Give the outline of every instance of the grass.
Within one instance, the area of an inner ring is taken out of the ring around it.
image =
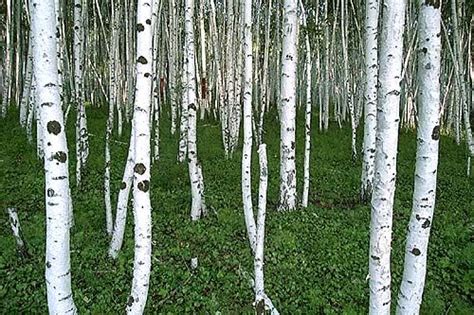
[[[357,203],[361,162],[351,163],[350,130],[332,128],[328,133],[320,133],[313,127],[310,205],[307,209],[282,213],[275,211],[278,198],[278,182],[279,126],[275,114],[266,116],[266,138],[269,160],[269,183],[265,259],[266,291],[282,314],[365,314],[368,308],[368,250],[370,211],[369,206]],[[199,154],[203,167],[207,203],[211,210],[208,217],[194,224],[190,220],[190,194],[187,167],[176,163],[177,137],[169,133],[169,115],[165,112],[162,117],[161,136],[161,159],[153,166],[151,188],[153,212],[153,251],[151,284],[146,313],[192,313],[253,314],[253,293],[249,285],[249,279],[253,273],[253,264],[246,237],[240,190],[240,149],[232,160],[224,160],[219,124],[213,120],[199,121]],[[0,216],[0,314],[47,313],[44,275],[45,223],[43,169],[35,154],[35,147],[28,143],[24,132],[17,124],[17,113],[13,111],[0,125],[0,208],[16,206],[32,258],[24,260],[18,258],[6,215]],[[117,262],[107,259],[108,238],[106,234],[103,195],[104,139],[106,115],[105,109],[89,109],[90,148],[91,152],[82,190],[78,191],[74,184],[74,133],[71,119],[68,130],[71,182],[76,224],[72,232],[72,282],[75,303],[82,314],[108,314],[123,313],[130,289],[133,263],[133,218],[130,211],[123,250]],[[454,144],[451,138],[442,137],[436,207],[430,242],[427,277],[422,314],[474,314],[473,179],[465,176],[465,149]],[[400,131],[397,188],[394,209],[394,224],[392,262],[392,299],[395,303],[402,272],[406,229],[411,209],[416,142],[416,135],[412,132]],[[114,141],[112,149],[112,190],[115,204],[127,152],[127,145]],[[302,188],[303,130],[300,123],[297,142],[298,187]],[[254,150],[253,159],[253,192],[256,197],[258,164]],[[193,256],[199,257],[199,268],[192,272],[188,263]],[[127,126],[122,137],[115,136],[115,140],[128,143],[129,131]]]

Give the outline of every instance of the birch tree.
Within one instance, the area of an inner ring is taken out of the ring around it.
[[[251,26],[252,20],[252,9],[251,0],[244,1],[244,47],[243,51],[244,57],[244,79],[243,112],[243,142],[241,183],[244,214],[248,237],[250,242],[251,251],[255,253],[256,231],[256,226],[253,212],[251,188],[251,168],[252,146],[252,105],[253,83],[253,77],[252,30]]]
[[[281,61],[282,65],[281,71],[280,100],[280,181],[280,197],[279,206],[280,210],[293,210],[296,206],[296,172],[295,157],[296,153],[295,149],[296,145],[295,139],[296,119],[296,80],[297,58],[297,0],[285,0],[283,8],[283,40]]]
[[[302,206],[307,208],[308,201],[310,178],[310,169],[309,171],[311,144],[311,116],[312,112],[311,89],[311,75],[312,67],[311,52],[311,48],[309,39],[308,30],[306,30],[305,37],[305,46],[306,54],[305,59],[306,73],[306,95],[305,118],[305,140],[304,163],[304,175],[303,173],[304,180],[302,198]],[[302,13],[303,19],[302,17],[303,26],[307,28],[306,14],[304,8],[302,0],[299,0],[300,6]]]
[[[151,265],[151,250],[152,244],[151,233],[150,168],[150,158],[151,154],[150,141],[150,122],[152,86],[152,51],[153,35],[151,23],[152,17],[152,4],[150,0],[138,0],[137,5],[137,36],[136,87],[133,119],[134,137],[133,209],[135,224],[135,249],[132,288],[127,304],[127,314],[143,314],[148,294]]]
[[[70,254],[69,190],[68,153],[62,110],[60,106],[60,96],[58,82],[57,52],[56,48],[55,11],[54,0],[32,0],[32,6],[31,10],[32,22],[31,26],[34,40],[33,46],[34,74],[37,84],[36,91],[37,103],[39,104],[42,133],[44,137],[44,153],[46,224],[46,241],[45,272],[49,314],[76,314],[76,308],[73,301],[71,285]]]
[[[395,188],[398,139],[400,92],[400,81],[403,57],[403,38],[406,0],[386,0],[384,4],[383,17],[383,24],[381,32],[381,42],[379,58],[379,83],[377,113],[376,149],[375,164],[376,171],[374,179],[374,186],[371,203],[369,270],[370,299],[369,314],[390,314],[391,289],[390,256],[391,251],[392,215]]]
[[[12,64],[11,60],[12,54],[11,40],[10,36],[11,32],[11,19],[12,5],[11,0],[6,0],[6,19],[5,28],[6,32],[5,41],[5,56],[4,65],[5,71],[3,83],[2,103],[0,109],[0,117],[3,118],[6,116],[8,106],[9,106],[11,91],[11,78]]]
[[[405,253],[405,263],[402,282],[398,297],[397,314],[418,314],[420,309],[425,281],[428,244],[435,203],[438,159],[438,150],[440,134],[439,117],[440,99],[441,39],[438,35],[441,31],[441,16],[440,1],[419,0],[418,30],[419,34],[418,55],[418,82],[419,86],[418,99],[418,115],[417,150],[413,199],[413,206],[409,224]]]
[[[76,184],[79,186],[81,182],[83,168],[86,163],[89,153],[87,124],[84,100],[83,79],[84,59],[83,61],[84,49],[83,9],[82,6],[82,0],[74,0],[74,41],[73,45],[74,49],[74,69],[75,101],[77,113],[76,124]]]
[[[184,104],[188,111],[187,128],[187,141],[188,167],[190,179],[192,200],[191,215],[191,220],[198,220],[201,216],[206,214],[206,208],[204,200],[204,190],[201,165],[198,163],[197,150],[197,132],[196,128],[197,118],[197,108],[195,58],[195,47],[193,23],[194,19],[194,0],[185,0],[185,42],[184,69],[183,73],[185,77]]]
[[[375,137],[377,126],[376,115],[377,117],[377,91],[378,69],[378,45],[377,41],[379,9],[379,0],[366,0],[365,37],[365,77],[366,85],[365,89],[364,122],[363,161],[362,169],[360,197],[362,201],[367,201],[370,197],[372,193],[372,189],[374,173],[376,141]]]

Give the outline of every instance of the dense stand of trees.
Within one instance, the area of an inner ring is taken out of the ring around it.
[[[111,238],[109,256],[116,260],[123,241],[128,201],[132,191],[135,228],[135,251],[132,290],[126,305],[129,314],[143,314],[148,294],[151,263],[151,236],[150,168],[160,166],[160,119],[170,119],[170,134],[180,133],[175,159],[190,171],[190,217],[192,221],[202,219],[207,213],[205,198],[205,168],[198,158],[198,120],[211,119],[220,121],[224,158],[232,159],[242,140],[242,205],[255,271],[255,304],[258,314],[266,310],[279,314],[264,289],[263,275],[267,177],[265,115],[277,113],[280,124],[280,168],[279,211],[285,211],[307,206],[311,181],[309,171],[312,127],[322,132],[348,125],[351,131],[351,160],[362,159],[360,201],[371,203],[370,247],[369,254],[370,314],[389,314],[392,300],[390,263],[393,204],[396,182],[398,132],[400,128],[416,129],[418,138],[412,215],[407,235],[404,272],[396,310],[403,315],[418,313],[422,301],[430,227],[434,213],[439,134],[450,134],[458,144],[465,142],[468,177],[474,148],[470,117],[473,110],[474,62],[472,32],[474,28],[473,7],[468,1],[452,0],[443,2],[436,0],[401,1],[389,0],[321,0],[317,1],[293,0],[114,0],[18,1],[6,0],[0,4],[0,47],[1,53],[0,116],[5,117],[8,111],[18,108],[19,122],[31,143],[35,130],[38,157],[44,161],[46,210],[46,253],[45,272],[50,313],[75,313],[69,262],[69,231],[74,222],[70,183],[80,188],[89,155],[87,111],[99,107],[108,107],[105,137],[104,200],[104,229]],[[116,206],[111,198],[111,165],[116,158],[110,154],[114,135],[123,135],[123,124],[131,124],[129,151]],[[258,153],[260,170],[257,213],[253,211],[251,165],[254,143]],[[75,125],[75,177],[68,175],[69,155],[65,131],[68,122]],[[304,151],[304,169],[299,173],[296,168],[296,151]],[[11,210],[12,226],[20,243],[18,217]],[[305,128],[297,131],[296,122],[299,111],[304,112]],[[305,148],[296,147],[297,132],[305,133]],[[301,198],[296,176],[304,177]],[[363,143],[357,143],[358,129],[363,135]],[[191,266],[196,267],[199,259],[194,257]]]

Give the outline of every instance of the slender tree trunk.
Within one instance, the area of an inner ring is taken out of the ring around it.
[[[177,61],[178,60],[177,56],[178,52],[177,43],[178,38],[176,30],[178,27],[176,9],[176,0],[169,0],[169,16],[170,14],[169,23],[170,47],[170,56],[169,67],[168,71],[169,75],[170,99],[171,107],[171,134],[174,134],[176,131],[176,122],[178,114],[177,98],[177,87],[178,81],[176,80]]]
[[[28,46],[28,51],[26,67],[25,80],[23,88],[22,97],[20,107],[20,123],[23,128],[26,128],[27,120],[27,115],[29,106],[29,98],[31,89],[33,62],[31,37],[30,35]]]
[[[266,144],[261,144],[258,151],[259,155],[260,176],[259,183],[259,198],[257,219],[256,238],[254,261],[255,283],[255,303],[257,310],[257,314],[265,314],[265,312],[261,312],[263,306],[270,310],[272,314],[278,313],[271,303],[266,303],[266,297],[264,287],[264,248],[265,228],[266,208],[267,198],[268,174]]]
[[[29,257],[29,254],[27,248],[26,243],[24,239],[18,216],[17,209],[12,207],[8,207],[7,211],[9,218],[10,225],[16,242],[17,247],[17,251],[19,255],[21,258],[25,258]]]
[[[251,0],[244,1],[244,41],[243,45],[244,65],[244,85],[243,108],[243,143],[241,183],[242,189],[242,196],[245,222],[252,252],[255,252],[256,247],[256,226],[253,212],[251,188],[251,168],[252,146],[252,113],[253,73],[252,34],[252,5]]]
[[[310,30],[306,30],[305,38],[306,60],[306,96],[305,119],[305,142],[304,165],[304,172],[303,176],[304,180],[303,186],[302,201],[302,206],[306,208],[308,204],[308,200],[310,181],[310,162],[311,140],[311,123],[312,107],[311,92],[312,84],[311,86],[312,76],[311,77],[312,68],[311,49],[308,32]],[[302,0],[299,0],[303,18],[303,26],[307,28],[306,14],[304,8]]]
[[[284,0],[284,7],[283,16],[284,22],[283,27],[282,66],[281,72],[280,105],[280,199],[279,206],[280,210],[293,210],[296,206],[296,181],[295,148],[296,144],[295,140],[296,118],[296,79],[297,57],[297,0]]]
[[[28,104],[28,114],[26,126],[27,138],[30,144],[34,143],[33,142],[33,121],[36,114],[36,84],[35,79],[33,74],[32,76],[32,81]],[[33,37],[31,37],[30,41],[33,41]],[[32,50],[33,52],[33,48],[32,46]]]
[[[134,112],[133,118],[134,152],[133,204],[135,224],[135,248],[133,277],[131,294],[127,303],[127,314],[143,314],[148,294],[151,265],[151,252],[152,244],[150,186],[150,158],[151,154],[150,141],[150,121],[152,86],[152,54],[153,32],[151,24],[152,14],[152,2],[148,0],[137,0],[137,42],[136,85]]]
[[[194,21],[194,0],[185,0],[185,44],[184,67],[184,74],[186,77],[186,83],[184,93],[186,95],[185,102],[185,106],[188,111],[187,147],[188,157],[188,165],[191,187],[192,198],[191,215],[192,220],[198,220],[206,211],[206,207],[204,201],[204,191],[202,175],[198,162],[197,151],[197,136],[196,123],[197,107],[195,68],[195,53],[193,21]]]
[[[127,209],[131,187],[133,181],[134,163],[135,135],[134,127],[133,124],[131,134],[127,160],[117,200],[117,204],[116,215],[111,242],[108,253],[111,258],[116,259],[122,246],[125,229],[127,213]]]
[[[104,185],[106,224],[106,230],[108,235],[111,236],[113,231],[113,222],[112,207],[110,189],[110,169],[111,165],[110,146],[114,122],[114,111],[117,100],[117,86],[116,69],[118,65],[118,20],[116,14],[117,6],[116,8],[117,3],[113,0],[111,0],[111,6],[112,10],[111,14],[112,30],[112,35],[109,53],[109,58],[110,62],[109,69],[109,110],[106,124],[105,143],[105,164]]]
[[[364,202],[370,199],[372,193],[373,181],[375,170],[375,154],[376,140],[375,138],[377,126],[376,115],[377,117],[377,91],[378,69],[378,45],[377,40],[379,9],[379,0],[370,0],[366,1],[365,48],[365,66],[366,82],[364,112],[365,117],[363,149],[363,159],[360,198]]]
[[[418,124],[417,151],[412,212],[408,228],[408,233],[405,254],[405,263],[402,283],[398,297],[397,314],[419,314],[425,280],[428,244],[436,197],[436,186],[440,129],[439,123],[440,95],[441,39],[438,35],[441,31],[441,13],[439,1],[419,0],[418,32],[419,30],[418,82],[420,89],[418,95],[419,108],[418,113],[419,120]]]
[[[0,117],[5,118],[9,104],[10,103],[11,87],[12,66],[11,61],[12,50],[10,37],[12,33],[11,19],[12,5],[11,0],[6,0],[6,4],[7,12],[6,10],[5,37],[5,57],[4,64],[5,70],[4,75],[3,88],[2,103],[0,109]]]
[[[46,228],[46,239],[45,272],[49,314],[76,314],[76,308],[73,300],[71,286],[70,253],[70,207],[68,161],[68,152],[62,110],[60,106],[60,96],[58,84],[58,77],[55,22],[55,11],[54,0],[32,0],[32,7],[31,11],[32,21],[31,25],[34,41],[33,47],[34,75],[37,81],[42,83],[37,85],[37,99],[41,113],[39,113],[44,139],[48,145],[44,146],[45,156],[44,160],[45,182]]]
[[[86,163],[89,151],[88,144],[88,136],[86,114],[84,100],[83,76],[84,66],[84,38],[83,15],[82,0],[75,0],[74,9],[74,55],[75,87],[75,101],[77,114],[76,125],[76,183],[79,187],[81,182],[83,169]]]
[[[371,203],[369,270],[370,299],[369,314],[390,314],[391,284],[390,262],[392,227],[392,213],[395,188],[398,139],[400,92],[400,83],[403,58],[403,38],[406,0],[386,0],[383,12],[383,25],[381,35],[379,82],[378,98],[375,167],[377,171],[374,178],[374,186]]]

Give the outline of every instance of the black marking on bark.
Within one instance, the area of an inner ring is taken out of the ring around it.
[[[67,155],[66,153],[62,151],[59,151],[54,154],[53,158],[62,163],[65,163],[67,159]]]
[[[425,55],[427,52],[428,51],[426,47],[424,47],[423,46],[422,51]]]
[[[146,24],[151,25],[151,21],[152,20],[148,19],[146,20]]]
[[[431,63],[427,63],[425,66],[426,71],[427,70],[430,70],[432,68]]]
[[[80,9],[82,7],[80,3],[76,3],[78,4],[75,4],[75,7]]]
[[[124,189],[128,186],[127,185],[125,182],[122,182],[120,188],[121,189],[123,190]]]
[[[134,300],[133,296],[129,296],[127,303],[128,306],[131,307],[134,301]]]
[[[46,84],[45,83],[44,87],[53,87],[57,85],[51,82]]]
[[[422,253],[421,252],[418,248],[413,248],[411,252],[413,255],[418,256]]]
[[[144,31],[144,25],[140,23],[137,25],[137,31],[140,32]]]
[[[374,260],[380,260],[380,257],[374,256],[375,255],[371,255],[371,258]]]
[[[433,140],[439,140],[440,136],[440,126],[438,125],[434,127],[432,132],[432,136],[431,136]]]
[[[432,6],[436,9],[439,9],[440,7],[440,2],[442,1],[438,0],[426,0],[426,2],[425,2],[427,6]]]
[[[399,96],[400,95],[400,91],[396,90],[392,90],[391,92],[387,93],[387,95],[392,95]]]
[[[47,268],[51,268],[51,264],[48,260],[46,263],[46,266]]]
[[[70,294],[60,299],[59,300],[59,301],[63,301],[68,299],[71,298],[72,294],[71,292]]]
[[[426,219],[422,225],[422,228],[426,229],[426,228],[430,227],[430,220],[428,219]]]
[[[51,188],[47,189],[47,196],[49,197],[53,197],[55,193],[56,192],[52,189]]]
[[[137,62],[142,64],[146,64],[148,63],[147,59],[143,56],[139,56],[137,60]]]
[[[295,143],[293,140],[291,143],[291,149],[294,150],[295,148]]]
[[[144,191],[142,192],[146,192],[148,191],[150,186],[150,182],[147,180],[145,180],[137,184],[139,190]]]
[[[146,169],[145,165],[141,163],[137,163],[139,164],[136,164],[134,168],[134,172],[139,173],[137,174],[143,175],[145,173]]]
[[[190,103],[192,104],[189,104],[188,108],[193,110],[196,111],[196,107],[194,103]]]
[[[149,74],[148,72],[144,74],[145,79],[146,78],[150,77],[150,72]]]
[[[49,121],[47,124],[47,128],[48,132],[54,134],[54,135],[58,135],[61,131],[61,126],[59,122],[54,120],[53,121]]]

